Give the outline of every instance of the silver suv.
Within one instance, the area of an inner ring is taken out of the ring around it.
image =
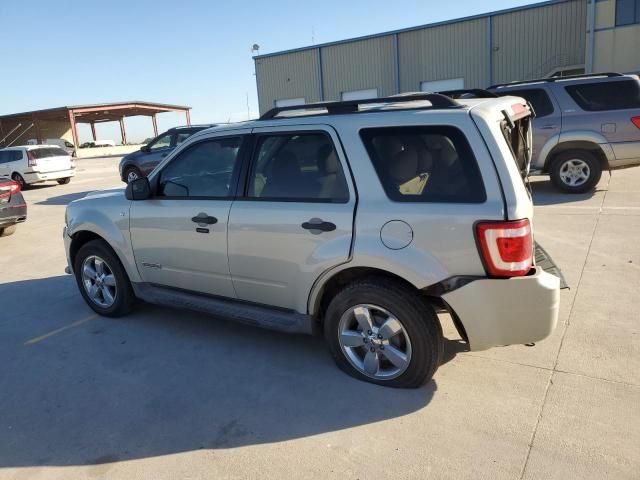
[[[99,192],[73,202],[67,207],[64,237],[69,267],[87,304],[101,315],[120,316],[130,311],[135,299],[172,307],[192,309],[272,329],[300,333],[323,332],[338,366],[357,378],[389,386],[416,387],[432,377],[443,356],[443,335],[437,312],[448,311],[471,350],[539,341],[549,335],[556,325],[559,305],[559,278],[534,265],[532,203],[524,181],[529,165],[530,111],[523,99],[512,97],[456,101],[438,94],[416,94],[378,99],[277,108],[251,122],[208,129],[194,135],[163,160],[149,177],[137,179],[123,189]]]
[[[554,185],[568,193],[580,193],[592,189],[599,181],[602,171],[611,168],[622,167],[640,163],[640,82],[637,75],[625,75],[617,73],[603,73],[599,74],[525,81],[491,86],[488,90],[500,95],[513,95],[522,97],[529,101],[535,112],[533,123],[533,148],[532,173],[548,173]]]

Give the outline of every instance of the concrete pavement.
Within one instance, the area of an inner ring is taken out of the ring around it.
[[[562,292],[561,324],[550,338],[533,347],[515,346],[474,353],[466,352],[447,316],[442,316],[447,339],[446,361],[430,384],[418,390],[393,390],[358,382],[337,370],[320,338],[285,335],[237,325],[195,313],[140,305],[131,316],[117,320],[98,318],[83,302],[71,277],[63,274],[65,264],[61,233],[66,203],[90,191],[119,185],[116,159],[78,160],[78,175],[68,186],[44,185],[24,192],[29,205],[29,221],[0,243],[0,479],[265,478],[408,478],[495,479],[638,478],[640,464],[640,293],[640,167],[605,174],[595,193],[571,196],[556,193],[544,177],[534,178],[536,237],[562,268],[572,289]]]

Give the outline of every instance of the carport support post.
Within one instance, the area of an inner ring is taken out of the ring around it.
[[[152,114],[152,121],[154,134],[154,138],[158,136],[158,130],[157,125],[156,114]]]
[[[90,123],[93,140],[95,142],[97,139],[95,127],[95,122],[92,122]]]
[[[77,128],[75,120],[74,111],[72,110],[68,110],[68,115],[71,128],[72,136],[73,141],[75,148],[79,148],[78,136],[77,132]]]
[[[126,133],[124,121],[124,117],[121,117],[119,120],[121,133],[122,145],[126,145],[127,140],[126,137]]]
[[[185,110],[185,111],[187,126],[191,126],[190,115],[190,114],[189,110]]]
[[[37,144],[42,144],[43,142],[42,138],[41,137],[41,133],[36,119],[34,115],[32,113],[32,122],[33,124],[35,129],[36,137]]]

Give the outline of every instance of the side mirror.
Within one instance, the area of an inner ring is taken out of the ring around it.
[[[145,153],[149,153],[150,151],[150,147],[149,149],[148,145],[144,145],[140,147],[140,151],[144,152]]]
[[[151,190],[149,182],[146,177],[141,177],[129,183],[126,188],[125,193],[125,197],[129,200],[137,201],[138,200],[145,200],[151,198]]]

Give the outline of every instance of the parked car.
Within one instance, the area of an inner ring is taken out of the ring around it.
[[[59,138],[49,138],[44,141],[45,144],[50,145],[54,145],[59,147],[66,151],[69,155],[73,157],[76,155],[75,148],[74,144],[65,139]]]
[[[139,151],[133,152],[123,157],[119,165],[119,169],[121,180],[127,183],[140,177],[148,175],[163,158],[193,134],[208,128],[216,126],[214,123],[209,125],[198,125],[178,127],[171,128],[165,132],[141,147]]]
[[[18,182],[22,190],[33,184],[53,180],[61,184],[68,184],[75,173],[75,160],[64,150],[57,146],[45,145],[30,145],[0,149],[0,175],[9,177]]]
[[[489,90],[499,95],[513,95],[522,97],[531,103],[536,115],[533,121],[533,146],[532,173],[548,173],[555,186],[568,193],[580,193],[593,189],[600,179],[603,170],[640,164],[640,82],[637,75],[625,75],[617,73],[603,73],[597,74],[535,80],[491,86]]]
[[[194,309],[277,330],[308,333],[322,330],[338,366],[359,379],[395,387],[415,387],[430,379],[443,359],[444,339],[436,311],[447,308],[471,350],[484,350],[494,346],[535,342],[548,336],[556,325],[559,305],[559,278],[536,266],[533,251],[533,205],[524,181],[529,163],[530,109],[520,97],[456,100],[435,93],[392,97],[276,108],[250,123],[199,131],[166,157],[149,177],[137,178],[125,188],[90,194],[67,205],[64,235],[68,264],[84,299],[93,310],[104,316],[125,316],[136,298],[171,307]]]
[[[19,183],[6,176],[0,176],[0,237],[8,236],[14,233],[16,228],[16,224],[26,221],[27,215],[27,206],[21,192]]]

